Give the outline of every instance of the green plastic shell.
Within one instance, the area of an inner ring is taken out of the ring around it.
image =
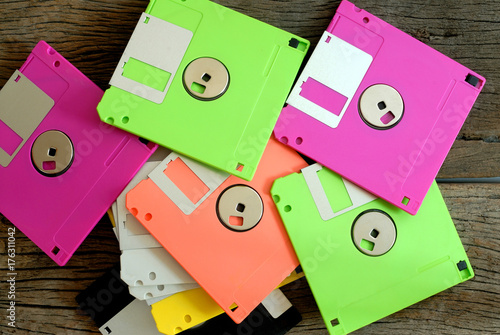
[[[375,200],[327,221],[322,220],[302,174],[294,174],[276,180],[271,191],[329,332],[336,335],[349,333],[471,278],[474,274],[466,254],[436,182],[431,187],[417,215],[413,216],[380,199]],[[394,220],[397,232],[395,244],[385,255],[373,257],[360,252],[353,242],[351,231],[355,220],[359,214],[372,209],[383,211]],[[346,189],[339,176],[324,167],[317,173],[334,212],[350,206]],[[343,201],[342,208],[332,205]]]
[[[247,180],[251,180],[309,47],[309,41],[207,0],[156,0],[150,2],[146,13],[191,31],[194,35],[177,72],[163,102],[158,104],[112,86],[106,92],[98,107],[101,120],[182,154]],[[183,83],[183,71],[192,61],[202,57],[215,58],[224,64],[230,74],[230,83],[226,93],[216,100],[210,101],[199,100],[188,94]],[[156,89],[163,89],[170,75],[139,62],[135,62],[127,72],[131,79],[143,83],[146,79],[141,77],[141,65],[144,73],[155,73],[160,82],[150,84]]]

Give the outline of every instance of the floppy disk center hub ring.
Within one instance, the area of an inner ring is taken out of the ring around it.
[[[66,172],[73,163],[74,155],[74,149],[73,144],[69,137],[61,131],[55,130],[50,130],[39,135],[33,144],[31,151],[32,162],[36,170],[42,175],[50,177],[55,177],[61,175]]]
[[[352,229],[352,239],[357,248],[363,253],[370,256],[380,256],[385,254],[392,249],[395,243],[397,234],[396,227],[391,217],[385,212],[378,210],[367,210],[356,217]]]
[[[228,188],[221,193],[216,205],[218,217],[222,224],[227,228],[234,231],[242,232],[247,231],[255,227],[260,221],[262,219],[264,208],[263,202],[258,192],[246,185],[235,185]]]
[[[369,126],[373,128],[382,130],[389,129],[397,125],[402,119],[404,112],[404,102],[398,91],[389,85],[381,84],[377,84],[367,88],[362,94],[359,100],[359,113],[364,122]]]
[[[230,78],[228,70],[223,63],[213,58],[203,57],[192,61],[186,68],[183,75],[184,86],[188,93],[195,98],[200,100],[209,101],[220,98],[228,89]]]

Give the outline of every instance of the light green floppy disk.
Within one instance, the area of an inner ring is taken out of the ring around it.
[[[153,0],[141,17],[110,82],[110,86],[98,107],[99,116],[103,121],[197,160],[247,180],[252,178],[309,46],[308,41],[207,0]]]
[[[332,334],[338,335],[349,333],[471,278],[474,274],[466,254],[436,182],[431,187],[417,215],[413,216],[381,199],[375,197],[319,164],[315,164],[302,170],[301,174],[294,174],[276,180],[271,191],[328,330]]]

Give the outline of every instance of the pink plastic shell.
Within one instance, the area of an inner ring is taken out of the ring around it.
[[[327,30],[331,34],[370,55],[373,59],[338,126],[333,128],[308,115],[305,110],[300,110],[290,102],[283,110],[274,131],[276,138],[376,195],[412,214],[416,214],[425,196],[437,174],[485,82],[484,78],[403,32],[347,1],[343,1]],[[361,94],[369,87],[378,84],[384,84],[394,87],[404,100],[404,114],[399,123],[390,129],[375,129],[366,124],[360,116],[358,105]],[[342,95],[310,78],[311,82],[304,80],[297,83],[302,89],[300,95],[335,115],[340,115],[331,110],[345,103]],[[330,59],[322,57],[323,63],[306,65],[320,68]],[[329,43],[332,36],[319,43]]]
[[[138,137],[112,127],[100,121],[96,108],[104,92],[93,83],[45,42],[40,41],[19,71],[54,100],[55,104],[9,165],[4,168],[0,166],[0,211],[7,218],[59,265],[65,265],[70,258],[139,169],[156,149],[156,144],[143,144]],[[75,153],[74,161],[68,171],[57,177],[42,176],[34,167],[31,160],[31,148],[35,139],[46,130],[60,130],[70,138],[73,144]]]

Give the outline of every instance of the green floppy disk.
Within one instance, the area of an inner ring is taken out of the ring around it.
[[[139,22],[110,81],[110,85],[97,109],[101,119],[108,123],[180,153],[247,180],[252,178],[309,46],[306,40],[207,0],[152,0]]]
[[[302,170],[301,174],[294,174],[276,180],[271,190],[272,194],[329,332],[336,335],[349,333],[471,278],[474,274],[466,254],[436,182],[432,185],[417,215],[413,216],[381,199],[375,197],[326,168],[316,164]]]

